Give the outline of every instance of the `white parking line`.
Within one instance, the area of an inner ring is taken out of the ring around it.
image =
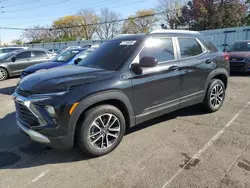
[[[203,146],[203,148],[198,151],[189,161],[186,165],[185,165],[165,183],[162,187],[163,188],[165,188],[179,175],[191,162],[200,157],[200,155],[210,147],[214,142],[214,141],[218,139],[232,123],[236,120],[243,110],[249,106],[250,105],[250,101],[248,101],[244,106],[226,125],[215,135],[214,135],[212,139]]]
[[[36,182],[37,181],[41,178],[46,175],[47,172],[48,174],[49,170],[47,170],[43,172],[34,179],[33,178],[32,182]]]

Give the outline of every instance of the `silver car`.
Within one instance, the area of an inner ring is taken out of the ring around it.
[[[22,71],[26,68],[32,65],[39,63],[48,61],[53,57],[53,53],[48,51],[44,49],[25,49],[27,50],[14,51],[6,54],[0,57],[0,81],[2,81],[8,78],[9,77],[21,75]]]

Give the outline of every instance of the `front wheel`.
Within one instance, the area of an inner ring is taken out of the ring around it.
[[[0,68],[0,81],[6,80],[8,77],[8,73],[4,68]]]
[[[223,82],[221,80],[217,79],[212,79],[210,83],[204,100],[203,103],[206,107],[209,112],[214,112],[220,109],[223,104],[225,97],[225,86]]]
[[[89,110],[84,114],[84,119],[78,132],[78,143],[82,151],[89,155],[94,156],[101,156],[106,154],[112,151],[118,146],[122,139],[125,132],[125,120],[123,115],[121,111],[117,108],[111,105],[101,105]]]

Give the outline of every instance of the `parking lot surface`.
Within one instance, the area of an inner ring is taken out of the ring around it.
[[[102,188],[107,187],[141,187],[145,188],[150,187],[158,188],[173,187],[197,188],[206,187],[250,187],[250,82],[250,78],[246,76],[231,76],[225,102],[220,111],[210,114],[204,112],[197,106],[186,108],[139,125],[129,130],[116,150],[105,156],[97,158],[89,158],[83,154],[76,148],[71,151],[58,151],[30,141],[25,135],[21,134],[16,124],[14,103],[11,98],[11,94],[18,79],[11,79],[0,83],[0,186],[5,188],[30,187],[98,187]]]

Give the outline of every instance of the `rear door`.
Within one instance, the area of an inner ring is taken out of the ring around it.
[[[50,60],[50,58],[46,52],[41,50],[42,51],[32,51],[32,54],[33,58],[31,64],[32,65],[48,61]]]
[[[12,73],[12,74],[16,74],[17,75],[22,73],[20,72],[24,71],[22,70],[29,66],[31,61],[32,61],[31,52],[32,51],[24,51],[19,53],[14,56],[15,57],[15,61],[10,63],[9,62],[9,67]]]
[[[204,90],[207,78],[209,74],[212,70],[216,68],[216,64],[214,61],[213,53],[209,53],[209,52],[199,39],[192,37],[177,37],[178,42],[179,54],[178,54],[181,61],[180,65],[181,71],[181,92],[180,107],[185,107],[197,103],[201,102],[204,96],[205,92]]]
[[[142,68],[142,75],[134,75],[132,79],[133,88],[134,104],[137,124],[141,122],[177,109],[178,109],[179,105],[180,85],[180,72],[178,69],[180,62],[176,58],[176,53],[174,42],[172,38],[152,37],[151,39],[146,41],[144,47],[132,63],[138,63],[140,59],[146,56],[153,57],[157,59],[159,63],[156,67],[146,68]]]

